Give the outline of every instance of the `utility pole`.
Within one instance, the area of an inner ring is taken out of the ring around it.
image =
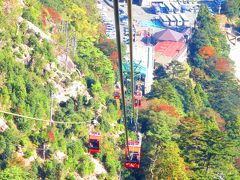
[[[74,36],[73,39],[73,56],[74,58],[75,54],[77,48],[77,45],[76,36]]]
[[[46,149],[46,145],[44,141],[43,144],[43,158],[45,162],[46,156],[45,158]]]
[[[65,66],[65,71],[67,71],[67,65],[68,57],[68,53],[69,39],[68,40],[69,36],[68,37],[69,33],[69,28],[68,21],[66,21],[66,37],[67,41],[66,46],[66,53]]]
[[[53,117],[52,119],[53,113],[53,94],[51,90],[51,99],[50,112],[50,124],[48,125],[52,126],[53,122]]]
[[[219,3],[218,9],[218,13],[220,16],[221,8],[221,3]]]

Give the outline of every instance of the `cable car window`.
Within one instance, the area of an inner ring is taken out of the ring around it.
[[[139,162],[138,157],[138,153],[136,152],[134,153],[130,153],[128,157],[127,155],[127,161],[130,162],[138,163]]]
[[[89,148],[92,149],[99,149],[99,141],[97,140],[90,140],[89,144]]]

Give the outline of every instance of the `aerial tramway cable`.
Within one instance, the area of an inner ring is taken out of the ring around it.
[[[128,137],[127,122],[126,115],[125,98],[124,88],[123,75],[122,60],[121,43],[120,29],[119,16],[119,9],[118,0],[114,0],[114,11],[115,23],[116,33],[117,47],[118,51],[119,67],[120,75],[121,91],[123,107],[123,111],[124,121],[125,130],[126,142],[127,151],[129,151],[128,141]]]
[[[141,138],[139,133],[138,132],[138,107],[137,109],[137,113],[135,118],[135,97],[134,74],[134,70],[133,51],[133,36],[132,29],[133,31],[132,16],[132,0],[127,0],[128,12],[128,22],[129,36],[130,60],[130,66],[131,70],[130,72],[131,80],[132,98],[132,114],[131,118],[133,119],[135,126],[135,131],[137,138],[139,135],[138,141],[136,141],[138,145],[136,146],[139,146],[135,148],[135,141],[133,141],[132,156],[136,150],[139,154],[138,153],[139,162],[141,157],[140,154],[141,149],[140,151],[139,144],[141,147]],[[125,163],[125,167],[130,168],[138,168],[140,167],[140,163],[135,163],[132,158],[131,161]],[[131,154],[127,153],[128,156],[131,156]],[[136,89],[137,91],[139,90],[137,89]],[[138,102],[139,104],[139,99]],[[132,157],[133,159],[133,156]]]
[[[130,73],[131,81],[132,97],[132,117],[134,121],[135,118],[135,109],[134,104],[135,100],[134,95],[134,73],[133,56],[133,35],[132,31],[133,27],[132,22],[132,0],[127,0],[128,14],[128,21],[129,37],[129,41],[130,57]]]
[[[126,113],[125,93],[124,88],[122,65],[121,43],[120,33],[119,16],[119,11],[118,0],[114,0],[114,11],[115,19],[116,33],[117,47],[118,49],[119,67],[121,84],[122,100],[123,105],[124,121],[126,140],[125,159],[124,166],[127,168],[137,169],[140,167],[141,151],[141,139],[139,134],[139,139],[136,141],[129,141],[128,138],[127,118]],[[130,101],[132,106],[130,113],[131,115],[130,114],[131,121],[133,120],[136,127],[135,128],[136,135],[138,136],[137,118],[135,122],[135,108],[134,110],[135,102],[135,96],[134,77],[133,56],[132,25],[132,2],[128,0],[129,29],[130,51],[130,64],[131,72],[130,70],[132,96]],[[138,110],[137,112],[137,116],[138,116]]]
[[[0,113],[2,113],[15,116],[17,117],[21,117],[24,118],[38,121],[47,122],[49,123],[49,120],[45,119],[37,118],[24,115],[22,115],[14,113],[1,110],[0,109]],[[92,121],[77,122],[73,122],[57,121],[52,121],[53,124],[88,124],[90,122]]]

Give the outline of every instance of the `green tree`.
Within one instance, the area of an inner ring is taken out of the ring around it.
[[[187,77],[187,70],[185,66],[184,68],[184,65],[178,61],[176,60],[175,60],[171,62],[167,65],[166,70],[166,72],[168,75],[170,79],[183,79]]]
[[[178,120],[169,116],[163,112],[155,112],[151,111],[149,112],[138,120],[142,123],[142,131],[146,133],[146,139],[143,140],[143,150],[142,154],[146,154],[142,156],[142,164],[145,174],[146,178],[150,178],[153,179],[158,178],[160,179],[170,177],[168,178],[178,179],[183,176],[185,180],[187,177],[185,170],[185,165],[183,160],[180,156],[178,147],[176,143],[172,142],[172,138],[175,136],[174,132],[176,128]]]
[[[240,9],[239,11],[240,5],[240,1],[238,0],[227,0],[229,1],[224,1],[223,5],[223,9],[227,15],[227,16],[231,18],[234,17],[239,17],[240,15]]]
[[[179,97],[179,95],[175,88],[174,87],[167,79],[164,79],[159,82],[155,81],[154,82],[152,89],[151,97],[156,97],[160,99],[160,98],[164,99],[176,107],[181,111],[182,111],[183,107],[182,103]]]
[[[5,180],[13,180],[17,179],[20,180],[24,180],[29,177],[29,173],[21,168],[17,166],[14,166],[10,167],[4,170],[0,171],[0,179]]]
[[[229,166],[229,167],[233,165],[232,157],[236,156],[236,149],[235,151],[236,146],[235,142],[227,137],[226,133],[222,132],[217,128],[213,126],[208,128],[206,128],[204,124],[197,118],[188,117],[183,120],[181,125],[178,127],[178,131],[181,135],[179,139],[178,138],[178,143],[185,161],[189,166],[191,170],[192,170],[199,175],[201,174],[201,178],[213,177],[215,173],[222,173],[223,162]],[[236,174],[234,167],[231,172],[225,172],[227,175],[232,173]]]

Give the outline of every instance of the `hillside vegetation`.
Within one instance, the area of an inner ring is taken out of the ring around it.
[[[93,0],[72,1],[68,0],[24,0],[24,5],[17,0],[5,0],[0,2],[0,110],[42,119],[47,121],[37,121],[1,113],[1,118],[7,123],[8,127],[4,132],[0,132],[0,179],[65,179],[70,180],[83,178],[112,179],[119,179],[119,175],[125,179],[240,179],[240,89],[233,71],[233,62],[228,58],[229,50],[225,37],[221,33],[216,20],[209,13],[207,7],[201,7],[197,20],[197,25],[194,31],[189,47],[189,55],[188,62],[184,64],[174,61],[164,68],[160,65],[155,72],[155,78],[152,90],[145,98],[139,111],[139,120],[141,132],[143,136],[141,166],[139,170],[127,170],[123,168],[125,142],[124,127],[120,119],[119,102],[113,99],[113,89],[116,77],[116,43],[106,38]],[[91,155],[87,152],[88,134],[92,127],[91,122],[94,118],[97,122],[95,128],[103,134],[101,152],[96,155]],[[50,111],[53,98],[53,122],[50,126]]]
[[[0,106],[2,110],[44,119],[50,119],[51,92],[54,100],[53,115],[53,121],[76,122],[82,122],[82,124],[56,124],[50,127],[48,122],[36,121],[29,119],[25,119],[2,114],[9,127],[5,132],[0,134],[0,157],[0,179],[36,179],[40,178],[55,179],[63,178],[70,179],[77,177],[96,176],[95,165],[87,151],[87,143],[91,120],[97,117],[99,123],[95,129],[103,131],[103,150],[96,158],[101,161],[109,173],[101,176],[106,177],[116,177],[120,164],[115,146],[117,139],[113,139],[110,133],[118,134],[121,128],[119,125],[113,129],[118,119],[118,112],[112,97],[112,89],[114,81],[114,73],[110,60],[97,46],[101,35],[98,31],[100,27],[98,14],[92,1],[81,1],[81,3],[75,3],[71,1],[36,1],[32,0],[24,1],[24,7],[16,0],[7,1],[1,1],[0,12],[1,25],[0,34],[1,39],[0,62],[0,75],[1,79],[0,96]],[[78,88],[75,96],[63,90],[73,86],[74,81],[81,85],[77,86],[84,89],[87,93]],[[68,54],[69,64],[74,61],[75,69],[61,62],[61,56],[65,63],[66,50]],[[65,97],[55,99],[54,96],[65,93]],[[45,161],[43,157],[43,149],[46,145]]]

